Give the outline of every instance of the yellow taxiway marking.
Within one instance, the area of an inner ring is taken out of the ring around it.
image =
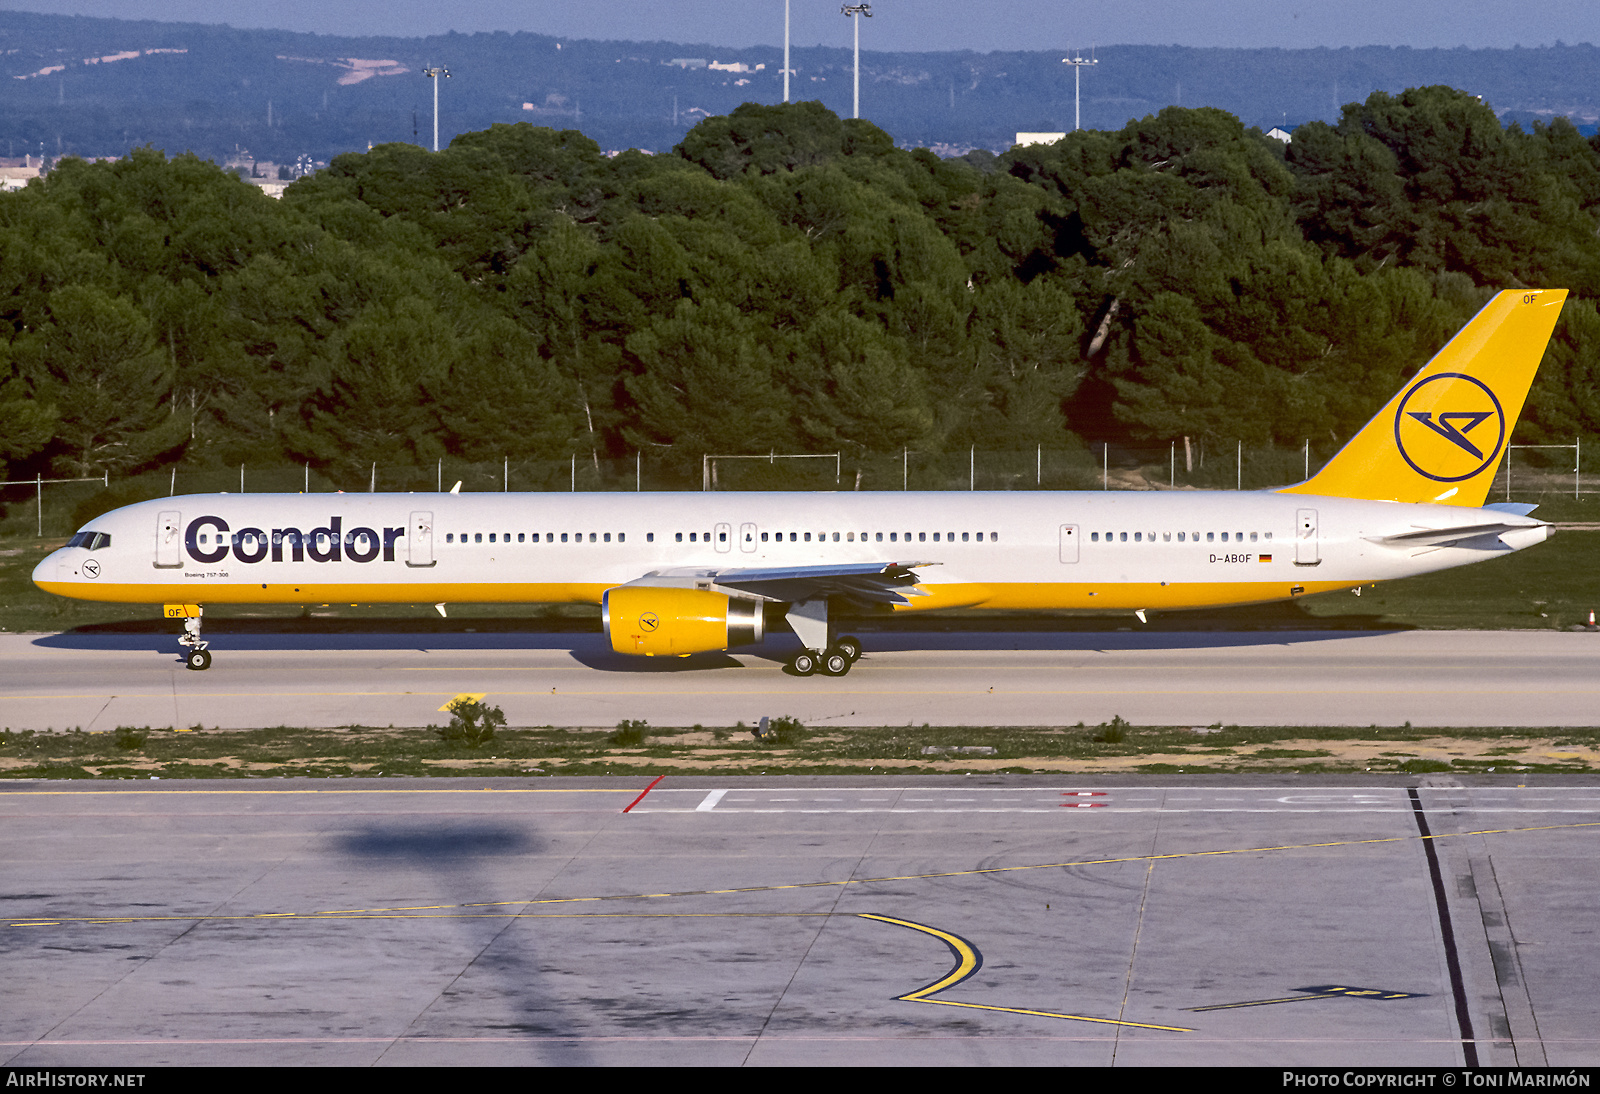
[[[467,702],[474,703],[481,702],[485,697],[487,693],[459,693],[438,708],[439,712],[453,713],[452,708],[458,703]]]
[[[1348,688],[1309,689],[1288,684],[1277,688],[1060,688],[1050,689],[1005,687],[999,694],[1011,696],[1109,696],[1348,695]],[[718,696],[793,696],[795,689],[729,687],[686,689],[637,689],[618,687],[596,690],[564,690],[558,697],[666,696],[671,697]],[[1363,695],[1493,695],[1588,696],[1600,694],[1600,687],[1549,688],[1531,685],[1519,688],[1464,688],[1460,687],[1363,689]],[[180,691],[180,699],[223,698],[393,698],[411,696],[430,699],[451,693],[428,691],[298,691],[208,692]],[[960,696],[989,694],[989,684],[976,684],[963,688],[828,688],[829,696]],[[111,697],[128,701],[171,700],[170,693],[123,694],[97,693],[0,694],[0,699],[15,701],[101,700]],[[498,691],[503,697],[552,696],[548,690]]]
[[[493,788],[385,789],[330,788],[324,789],[286,789],[190,790],[173,786],[165,789],[83,790],[7,790],[0,794],[0,800],[14,796],[94,796],[175,794],[188,796],[215,795],[329,795],[382,794],[405,795],[436,794],[589,794],[617,793],[637,794],[639,787],[596,788]]]
[[[1195,1032],[1190,1028],[1144,1023],[1030,1009],[961,1002],[932,998],[938,994],[955,986],[969,977],[981,967],[981,957],[973,944],[958,935],[912,921],[875,914],[859,913],[860,918],[896,925],[933,936],[946,943],[957,958],[957,963],[945,976],[924,987],[898,997],[899,1001],[915,1002],[1076,1021],[1178,1032]]]
[[[1600,821],[1435,834],[1222,849],[1107,858],[863,878],[687,891],[522,899],[486,902],[322,911],[311,913],[281,913],[228,916],[205,915],[130,917],[55,917],[52,924],[169,921],[200,922],[212,919],[286,918],[304,922],[342,918],[403,917],[402,913],[454,911],[472,909],[551,906],[568,904],[679,898],[830,888],[920,880],[929,880],[1104,865],[1138,863],[1307,850],[1400,844],[1472,836],[1504,835],[1600,827]],[[490,917],[511,918],[532,914],[504,910]]]

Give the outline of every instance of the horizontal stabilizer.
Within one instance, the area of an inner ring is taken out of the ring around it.
[[[1439,529],[1425,529],[1383,537],[1366,537],[1372,542],[1388,546],[1403,547],[1449,546],[1468,539],[1489,536],[1499,537],[1502,533],[1540,527],[1543,522],[1516,523],[1493,522]]]

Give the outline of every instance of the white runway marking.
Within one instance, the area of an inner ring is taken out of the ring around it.
[[[726,790],[712,790],[696,807],[696,811],[711,812],[727,792]],[[659,810],[646,809],[645,812],[651,812]]]
[[[1304,814],[1409,813],[1413,810],[1403,788],[1282,794],[1282,788],[1265,788],[1255,797],[1182,793],[1153,796],[1148,793],[1123,795],[1118,791],[1090,791],[1043,788],[1023,798],[1013,789],[977,789],[957,795],[929,795],[920,788],[870,787],[857,792],[832,787],[826,796],[765,789],[711,790],[661,787],[634,812],[665,813],[705,812],[732,813],[1060,813],[1065,809],[1104,809],[1124,813],[1275,813]],[[1588,788],[1576,788],[1572,795],[1505,796],[1459,799],[1471,789],[1429,788],[1431,808],[1474,814],[1600,814],[1600,799]],[[701,797],[697,804],[674,805],[673,794]]]

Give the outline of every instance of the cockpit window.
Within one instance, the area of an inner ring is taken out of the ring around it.
[[[67,547],[80,547],[90,550],[98,550],[109,547],[112,543],[110,534],[91,531],[80,531],[69,540]]]

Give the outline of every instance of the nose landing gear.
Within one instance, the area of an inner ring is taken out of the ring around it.
[[[184,622],[184,632],[179,638],[179,644],[186,650],[184,660],[189,670],[202,671],[210,667],[212,660],[208,642],[201,637],[201,608],[197,605],[166,605],[163,612],[167,618],[182,618]]]

